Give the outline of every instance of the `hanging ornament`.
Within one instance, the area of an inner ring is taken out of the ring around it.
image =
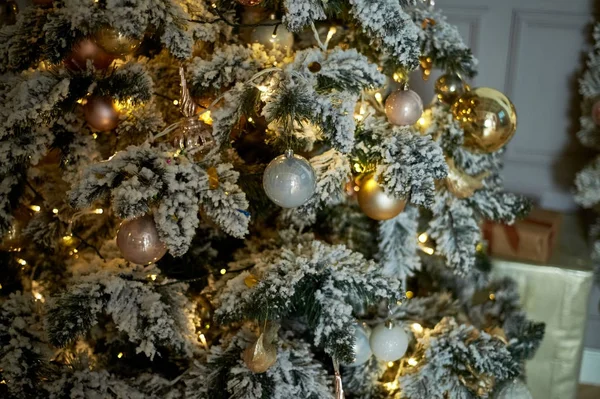
[[[435,83],[435,92],[439,100],[443,103],[451,105],[461,96],[466,92],[468,87],[459,75],[455,73],[446,73],[438,78]]]
[[[174,145],[197,160],[202,159],[215,145],[215,141],[212,132],[212,127],[201,119],[200,115],[196,115],[197,106],[193,100],[188,89],[183,68],[180,66],[181,92],[180,110],[184,117],[175,133]]]
[[[83,108],[84,110],[84,117],[89,126],[98,131],[107,131],[112,130],[118,126],[119,120],[119,113],[114,102],[110,97],[104,96],[93,96],[88,98]]]
[[[112,55],[117,57],[127,55],[132,53],[141,45],[141,40],[132,37],[124,34],[121,32],[109,26],[103,26],[94,34],[94,40],[103,50]]]
[[[249,7],[253,7],[258,5],[262,3],[263,0],[237,0],[238,3],[244,6]]]
[[[489,176],[489,172],[483,172],[473,176],[469,175],[455,165],[453,158],[447,158],[446,162],[448,166],[448,174],[445,180],[445,184],[448,190],[456,197],[462,199],[471,197],[475,191],[484,187],[483,180]]]
[[[248,288],[252,288],[256,286],[258,283],[259,282],[255,275],[250,274],[244,278],[244,283]]]
[[[313,195],[316,189],[316,174],[311,164],[304,157],[294,154],[290,148],[286,153],[277,157],[271,161],[264,171],[263,180],[263,187],[267,196],[275,203],[284,208],[296,208],[306,203]]]
[[[423,112],[423,104],[419,95],[414,91],[406,89],[407,90],[398,90],[390,94],[385,102],[385,112],[389,123],[401,126],[414,125],[419,119]]]
[[[87,66],[87,62],[89,59],[96,70],[105,70],[113,61],[115,58],[104,50],[92,40],[88,38],[84,38],[75,44],[72,50],[64,60],[65,65],[71,70],[75,71],[78,70],[86,70]]]
[[[269,322],[265,329],[254,343],[246,348],[242,353],[242,358],[247,367],[254,373],[265,373],[277,360],[277,348],[276,339],[279,328],[278,324]]]
[[[433,66],[433,60],[431,57],[427,56],[422,56],[419,58],[421,69],[422,67],[422,79],[425,81],[429,80]]]
[[[341,375],[339,369],[339,363],[337,359],[333,358],[333,362],[334,372],[335,381],[334,385],[335,391],[334,389],[335,394],[334,399],[345,399],[345,397],[343,387],[343,383]]]
[[[294,35],[286,29],[284,25],[280,24],[276,25],[260,25],[253,28],[250,35],[250,43],[261,43],[266,49],[271,50],[273,49],[280,50],[284,52],[288,52],[292,49],[294,42]],[[262,23],[272,23],[275,21],[271,19],[262,20]]]
[[[361,209],[368,217],[377,220],[387,220],[396,216],[405,209],[406,201],[405,199],[391,197],[387,195],[375,179],[373,174],[363,177],[360,183],[358,194],[358,202]]]
[[[409,340],[407,335],[403,328],[399,326],[395,326],[390,322],[379,324],[372,332],[370,338],[370,344],[372,352],[379,360],[386,361],[395,361],[401,358],[406,352]]]
[[[353,350],[354,354],[354,361],[347,366],[358,366],[363,364],[367,362],[371,357],[372,353],[367,332],[360,324],[356,324],[355,326]]]
[[[163,257],[167,251],[165,244],[160,240],[153,217],[149,214],[138,218],[123,221],[120,226],[117,236],[117,244],[124,258],[131,263],[143,265],[155,263]]]
[[[526,385],[521,379],[514,379],[514,380],[504,383],[496,393],[494,396],[494,399],[531,399],[533,398]]]
[[[517,117],[515,107],[505,95],[495,89],[484,87],[480,87],[467,92],[460,97],[452,106],[453,115],[460,123],[464,131],[464,147],[472,151],[487,153],[495,152],[507,144],[515,133],[517,125]]]
[[[17,16],[18,12],[18,7],[16,2],[11,0],[0,0],[0,28],[4,26],[12,25],[16,23]]]
[[[593,104],[593,105],[591,109],[591,116],[593,120],[596,125],[600,126],[600,99]]]

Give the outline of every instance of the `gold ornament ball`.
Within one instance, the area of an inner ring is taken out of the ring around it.
[[[467,92],[458,99],[452,106],[453,115],[460,123],[464,131],[464,147],[475,152],[491,153],[497,151],[508,143],[515,133],[517,125],[517,117],[515,107],[505,95],[497,90],[485,87],[480,87]]]
[[[133,53],[141,44],[141,40],[132,37],[124,34],[121,32],[113,28],[105,26],[97,31],[94,37],[94,41],[104,50],[108,53],[115,56],[122,56]]]
[[[376,220],[387,220],[393,218],[399,214],[404,210],[406,203],[405,199],[391,197],[385,193],[374,177],[374,175],[369,175],[361,180],[357,197],[359,205],[362,211],[369,217]]]
[[[117,127],[119,122],[119,113],[113,101],[110,97],[90,97],[84,106],[84,117],[89,126],[98,131],[108,131]]]
[[[113,62],[114,57],[105,51],[92,40],[88,38],[85,38],[76,43],[69,55],[64,60],[65,65],[71,70],[85,70],[87,67],[87,61],[90,60],[95,69],[100,70],[106,69]]]
[[[18,7],[15,1],[7,0],[0,0],[0,28],[4,26],[11,25],[15,24],[16,22],[18,11]]]
[[[467,86],[459,75],[455,73],[448,73],[441,76],[436,80],[435,85],[435,92],[439,100],[443,103],[451,105],[462,95],[466,92]]]

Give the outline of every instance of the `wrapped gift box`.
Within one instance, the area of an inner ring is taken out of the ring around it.
[[[550,258],[558,238],[562,217],[561,213],[540,209],[534,209],[527,218],[516,222],[512,225],[508,225],[488,222],[484,224],[483,228],[484,236],[487,241],[490,254],[494,256],[546,263]]]
[[[565,217],[560,240],[554,255],[545,266],[537,263],[493,258],[494,274],[498,276],[509,276],[518,282],[522,306],[531,320],[546,322],[545,336],[540,348],[533,359],[526,364],[527,384],[534,399],[575,399],[577,391],[587,316],[587,309],[589,296],[593,282],[593,273],[589,255],[585,231],[574,217]]]

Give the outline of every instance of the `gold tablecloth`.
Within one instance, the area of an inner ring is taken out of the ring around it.
[[[494,272],[495,276],[510,276],[518,282],[522,305],[531,320],[546,322],[545,336],[540,348],[533,359],[526,364],[527,384],[534,399],[576,399],[587,314],[589,296],[593,282],[593,274],[586,243],[585,234],[573,218],[565,221],[558,250],[552,260],[546,265],[527,263],[516,260],[493,259]]]

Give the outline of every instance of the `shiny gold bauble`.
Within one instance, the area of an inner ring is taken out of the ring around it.
[[[467,91],[467,86],[460,76],[455,73],[447,73],[438,78],[435,83],[435,92],[439,100],[443,103],[451,105],[461,96]]]
[[[15,24],[16,22],[18,11],[18,7],[15,1],[9,0],[0,0],[0,28],[4,26],[11,25]]]
[[[122,56],[133,53],[141,44],[141,40],[132,37],[124,34],[121,32],[111,27],[105,26],[98,30],[94,36],[94,41],[104,50],[108,53],[115,56]]]
[[[279,329],[279,325],[272,323],[268,323],[267,327],[264,332],[262,332],[256,341],[245,349],[242,353],[242,358],[247,367],[254,373],[265,373],[277,360],[277,346],[276,342],[277,338],[277,333]]]
[[[453,115],[460,123],[464,131],[464,147],[475,152],[491,153],[497,151],[508,143],[516,131],[517,123],[517,117],[515,107],[505,95],[495,89],[484,87],[480,87],[467,92],[458,99],[452,106]]]
[[[361,180],[357,197],[359,205],[362,211],[369,217],[376,220],[387,220],[393,218],[399,214],[404,210],[406,203],[406,199],[395,198],[387,195],[371,174],[365,177]]]
[[[106,131],[111,130],[117,127],[119,122],[119,113],[115,106],[114,101],[109,97],[90,97],[84,106],[84,117],[89,126],[98,131]]]
[[[104,50],[92,40],[88,38],[85,38],[76,43],[71,52],[64,60],[65,65],[72,70],[85,70],[87,67],[87,61],[90,60],[95,69],[102,70],[108,68],[115,58]]]

